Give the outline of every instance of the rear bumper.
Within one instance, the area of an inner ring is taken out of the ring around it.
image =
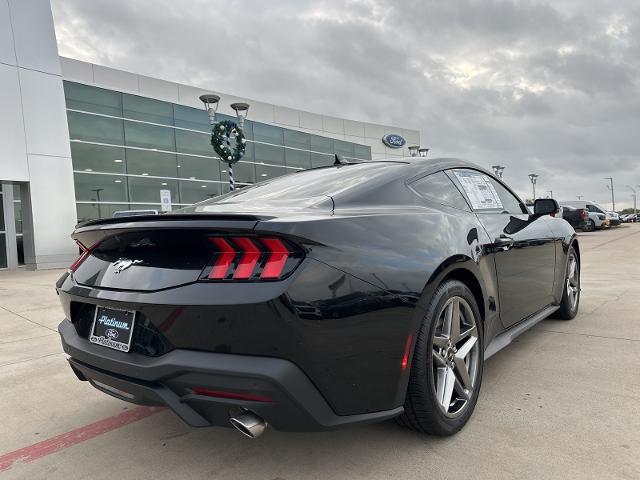
[[[317,431],[334,429],[343,426],[381,421],[402,414],[402,407],[384,411],[354,415],[336,415],[324,398],[305,374],[294,363],[277,358],[206,352],[177,349],[159,357],[149,357],[134,353],[123,353],[93,344],[78,335],[74,326],[65,319],[58,327],[64,350],[70,357],[69,362],[79,379],[89,381],[93,386],[110,395],[134,403],[148,405],[166,405],[188,424],[195,427],[214,426],[229,426],[228,419],[231,411],[240,407],[252,410],[279,431]],[[193,393],[192,387],[200,387],[215,391],[242,392],[269,398],[271,402],[203,396]]]

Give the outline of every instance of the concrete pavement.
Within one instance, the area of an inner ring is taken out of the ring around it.
[[[62,317],[53,285],[61,271],[0,272],[0,459],[23,448],[34,459],[0,468],[0,478],[58,479],[119,478],[330,479],[426,478],[435,479],[557,478],[640,479],[640,225],[633,224],[606,231],[580,234],[583,263],[581,313],[571,322],[546,320],[487,362],[481,395],[473,418],[464,430],[452,438],[442,439],[415,434],[397,426],[392,422],[326,433],[291,434],[269,430],[258,440],[247,440],[232,429],[190,429],[169,411],[147,412],[103,394],[75,378],[65,360],[55,328]]]

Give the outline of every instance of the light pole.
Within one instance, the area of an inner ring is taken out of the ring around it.
[[[577,199],[580,200],[583,198],[583,195],[577,195]]]
[[[612,207],[612,211],[616,212],[615,211],[615,204],[614,187],[613,178],[611,177],[606,177],[603,179],[611,181],[610,182],[610,185],[607,185],[607,188],[609,188],[611,192]]]
[[[531,179],[530,180],[532,185],[533,195],[533,201],[535,201],[536,197],[535,186],[537,182],[537,177],[538,179],[539,175],[532,173],[527,176]]]
[[[505,167],[500,165],[493,165],[491,168],[493,169],[494,173],[498,178],[502,178]]]
[[[419,156],[422,157],[426,158],[429,150],[429,148],[423,147],[421,148],[419,148],[418,151]]]
[[[632,197],[633,197],[634,209],[634,214],[638,215],[637,214],[637,210],[636,206],[637,198],[637,192],[635,188],[629,185],[626,186],[633,192]],[[639,185],[638,187],[640,187]]]
[[[420,147],[419,145],[412,145],[408,147],[409,153],[411,157],[416,157],[418,154]]]
[[[104,190],[104,188],[98,188],[90,190],[96,193],[97,201],[98,213],[98,217],[101,218],[101,203],[100,192]]]
[[[239,102],[231,104],[231,108],[235,111],[238,121],[238,125],[241,131],[243,131],[244,122],[248,114],[249,106],[250,104],[246,103]],[[230,190],[235,190],[235,185],[233,177],[233,173],[232,164],[228,162],[228,166],[230,185]]]
[[[199,98],[203,103],[208,115],[210,125],[212,129],[216,122],[216,114],[219,104],[220,96],[213,94],[202,94]]]

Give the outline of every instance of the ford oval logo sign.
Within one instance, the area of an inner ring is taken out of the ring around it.
[[[402,136],[395,134],[388,134],[383,137],[382,140],[385,145],[390,148],[395,148],[393,149],[402,148],[406,144],[406,140]]]
[[[105,331],[107,337],[114,340],[118,338],[119,334],[117,330],[113,329],[107,329],[106,332]]]

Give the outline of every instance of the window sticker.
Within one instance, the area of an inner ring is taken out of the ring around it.
[[[470,171],[454,170],[454,173],[464,190],[471,203],[473,210],[484,209],[502,209],[503,205],[495,189],[488,176],[480,173]]]

